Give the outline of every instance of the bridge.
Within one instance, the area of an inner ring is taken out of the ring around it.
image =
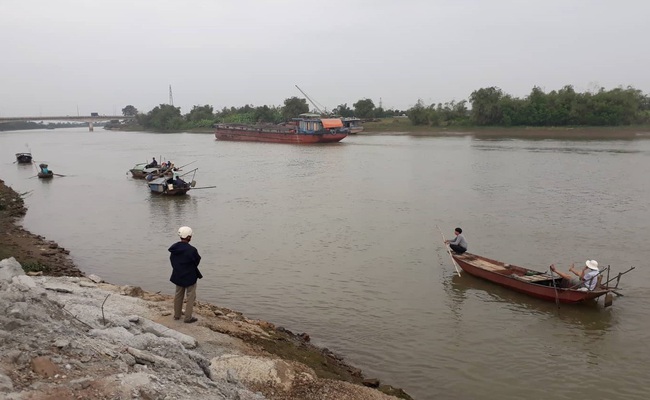
[[[89,127],[89,131],[94,131],[93,123],[114,120],[132,120],[136,118],[135,116],[129,116],[119,115],[115,116],[107,115],[75,116],[71,116],[40,116],[36,117],[32,116],[22,117],[0,117],[0,123],[7,122],[32,121],[76,121],[87,122]]]

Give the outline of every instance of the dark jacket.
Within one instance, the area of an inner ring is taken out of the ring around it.
[[[201,258],[196,248],[186,242],[181,241],[175,243],[168,249],[170,253],[170,261],[173,269],[170,281],[176,285],[184,287],[188,287],[194,285],[202,276],[198,268]]]

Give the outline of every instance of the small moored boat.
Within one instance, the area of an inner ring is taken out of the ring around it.
[[[348,128],[349,134],[355,134],[363,132],[364,128],[362,124],[362,120],[358,118],[354,117],[343,117],[345,118],[341,118],[343,123],[344,127]]]
[[[19,164],[31,164],[32,160],[32,156],[31,153],[16,153],[16,162]]]
[[[620,276],[634,269],[634,266],[626,271],[618,274],[613,278],[609,280],[609,266],[604,270],[600,272],[599,283],[593,291],[583,287],[563,287],[562,278],[557,275],[508,264],[469,253],[451,255],[453,260],[467,273],[521,293],[545,300],[563,303],[580,303],[606,295],[605,306],[611,305],[612,293],[617,293]],[[601,283],[603,272],[607,272],[607,279],[605,283]],[[616,279],[616,285],[610,287],[609,283]]]

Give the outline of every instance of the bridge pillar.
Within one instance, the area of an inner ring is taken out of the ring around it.
[[[94,130],[93,122],[91,120],[88,124],[89,130],[91,132],[95,131]]]

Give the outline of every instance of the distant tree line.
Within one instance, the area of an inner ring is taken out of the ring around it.
[[[413,125],[446,126],[534,126],[538,127],[561,126],[614,126],[650,123],[650,96],[644,95],[641,91],[631,87],[606,90],[602,87],[596,92],[577,93],[572,86],[568,85],[561,89],[545,93],[540,87],[534,87],[529,95],[523,98],[514,97],[495,87],[482,88],[471,93],[469,100],[470,109],[467,101],[453,102],[426,105],[420,100],[406,113]]]
[[[75,127],[86,126],[89,124],[82,122],[63,122],[55,123],[53,122],[45,123],[42,121],[38,122],[30,121],[15,121],[13,122],[8,122],[0,123],[0,131],[26,130],[33,129],[53,129],[58,128]]]
[[[471,93],[469,100],[456,101],[427,105],[420,99],[411,109],[404,111],[377,107],[371,99],[360,99],[349,107],[347,103],[338,105],[330,112],[323,112],[329,116],[354,117],[365,119],[383,118],[406,115],[414,125],[445,126],[613,126],[650,123],[650,97],[632,87],[607,90],[602,88],[594,92],[576,92],[571,85],[547,93],[535,86],[527,97],[520,98],[507,94],[497,87],[481,88]],[[136,116],[137,122],[146,129],[172,131],[211,127],[216,123],[238,123],[245,124],[268,123],[279,123],[309,112],[310,108],[305,99],[296,97],[284,99],[283,106],[260,106],[246,105],[239,107],[226,107],[216,111],[209,105],[195,106],[186,114],[181,113],[180,107],[162,104],[146,113],[141,113],[131,104],[121,110],[125,116]],[[310,111],[321,113],[317,108]]]
[[[163,131],[175,131],[210,127],[217,123],[236,123],[245,124],[268,123],[279,123],[297,117],[301,114],[310,112],[306,99],[296,97],[286,98],[282,106],[261,106],[245,105],[241,107],[226,107],[216,112],[211,105],[194,106],[191,111],[183,116],[180,108],[165,104],[161,104],[147,113],[141,113],[132,105],[128,105],[122,109],[123,116],[136,116],[137,123],[147,129]],[[366,119],[390,117],[405,114],[405,111],[393,110],[385,110],[380,107],[376,107],[371,99],[362,99],[353,104],[353,108],[348,107],[347,103],[338,106],[330,113],[325,113],[331,116],[348,117],[357,117]],[[310,110],[316,113],[318,110]]]

